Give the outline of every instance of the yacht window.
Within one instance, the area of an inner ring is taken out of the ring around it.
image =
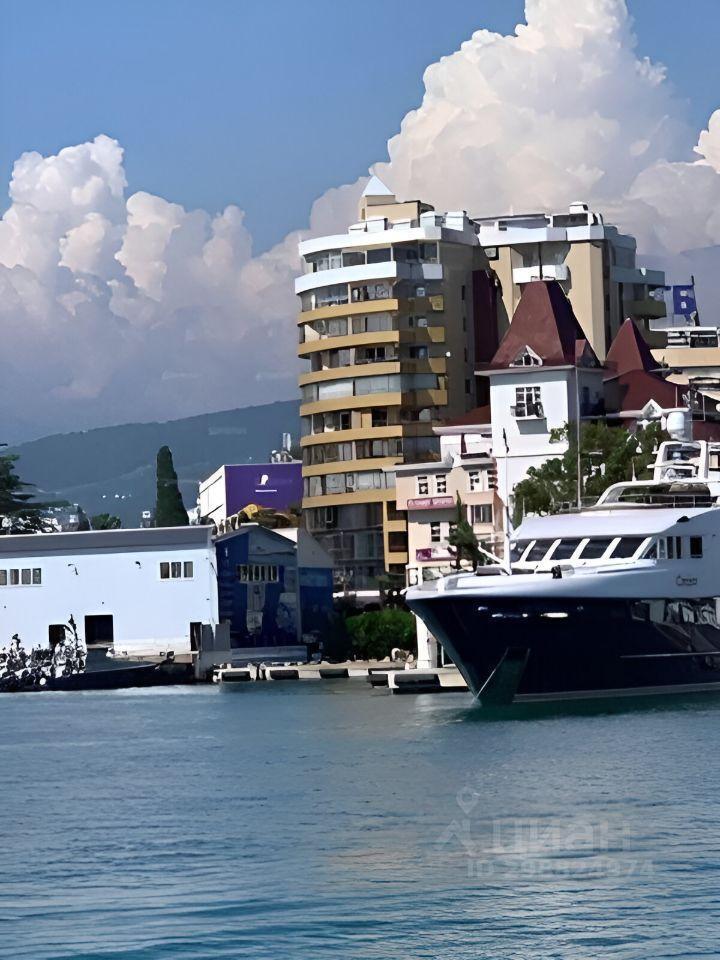
[[[522,541],[519,541],[511,545],[511,557],[510,555],[511,562],[517,562],[521,557],[527,548],[531,541],[526,540]]]
[[[577,538],[572,540],[562,540],[555,549],[553,556],[554,560],[568,560],[575,552],[580,543],[581,542]]]
[[[645,538],[635,537],[622,537],[613,549],[612,558],[628,558],[633,557],[643,542]]]
[[[657,559],[658,555],[658,547],[657,542],[652,542],[652,543],[645,553],[644,556],[645,559]]]
[[[588,541],[580,552],[579,557],[583,559],[596,559],[603,556],[612,541],[611,538],[596,538]]]
[[[543,559],[552,545],[554,541],[548,540],[537,540],[534,544],[525,558],[526,562],[536,562]]]
[[[675,555],[677,559],[682,559],[683,550],[682,549],[682,537],[675,537]]]
[[[702,558],[703,552],[702,537],[698,536],[690,537],[690,558]]]

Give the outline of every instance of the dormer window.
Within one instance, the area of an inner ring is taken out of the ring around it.
[[[541,366],[543,362],[541,357],[530,347],[526,345],[517,355],[510,365],[514,367],[525,366]]]

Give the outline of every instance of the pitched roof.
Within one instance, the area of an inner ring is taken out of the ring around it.
[[[381,196],[393,197],[394,195],[390,189],[376,176],[372,174],[362,194],[363,197],[383,197]]]
[[[511,323],[490,364],[494,368],[506,368],[511,366],[527,346],[541,358],[544,365],[564,365],[601,366],[574,314],[571,304],[557,281],[544,281],[538,280],[526,284]]]
[[[605,403],[607,411],[641,410],[651,399],[664,409],[671,408],[683,405],[681,397],[682,389],[658,376],[641,369],[634,369],[606,378],[604,382]]]
[[[653,357],[649,347],[633,320],[629,318],[624,321],[612,343],[606,357],[606,367],[616,375],[635,370],[643,370],[647,372],[657,369],[658,364]]]

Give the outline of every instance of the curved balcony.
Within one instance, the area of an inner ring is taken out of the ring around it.
[[[442,264],[432,263],[410,263],[390,260],[320,271],[295,278],[295,293],[299,294],[323,287],[369,281],[400,279],[421,281],[442,280],[443,276]]]

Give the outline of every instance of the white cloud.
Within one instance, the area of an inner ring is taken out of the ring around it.
[[[94,141],[61,150],[56,157],[25,154],[16,163],[10,188],[11,205],[0,223],[0,316],[4,332],[0,371],[6,416],[21,430],[173,416],[296,395],[294,275],[297,271],[297,232],[257,257],[240,210],[232,205],[215,217],[142,192],[127,197],[121,146],[100,135]],[[701,275],[700,304],[712,316],[710,297],[720,269],[720,110],[698,138],[690,131],[663,68],[639,56],[625,0],[526,0],[526,20],[510,37],[479,30],[454,53],[427,68],[423,103],[405,117],[398,134],[389,141],[389,161],[374,168],[402,197],[422,197],[445,209],[464,207],[475,215],[563,207],[574,199],[587,199],[639,239],[641,252],[674,268],[680,281],[691,268]],[[363,180],[328,192],[313,205],[308,228],[312,234],[334,233],[353,220]]]

